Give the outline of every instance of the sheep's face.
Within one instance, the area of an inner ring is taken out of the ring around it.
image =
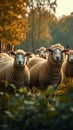
[[[39,53],[41,57],[45,57],[46,55],[46,51],[42,50],[39,52]]]
[[[24,55],[20,54],[15,54],[15,63],[18,65],[23,66],[24,64]]]
[[[37,55],[38,53],[40,57],[45,58],[46,56],[46,49],[44,48],[39,48],[41,49],[37,49],[36,51]]]
[[[52,52],[53,59],[57,62],[61,61],[62,59],[62,50],[57,48],[58,49],[53,49]]]
[[[24,66],[22,65],[26,64],[26,59],[27,57],[31,58],[29,57],[32,57],[30,52],[26,52],[26,53],[22,50],[18,49],[20,50],[15,51],[17,52],[11,51],[10,50],[10,54],[15,56],[15,61],[14,63],[17,67],[17,65],[20,66]],[[26,58],[25,58],[25,57],[26,57]]]
[[[72,63],[73,63],[73,54],[68,54],[68,61]]]
[[[25,59],[26,65],[29,61],[29,57],[27,56],[25,56]]]

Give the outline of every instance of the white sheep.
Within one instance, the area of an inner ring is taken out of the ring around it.
[[[6,53],[0,53],[0,58],[7,57],[8,57],[10,56]]]
[[[35,54],[31,53],[29,54],[31,55],[27,55],[25,58],[26,62],[27,65],[28,63],[28,62],[34,58],[35,58]]]
[[[46,59],[46,56],[47,52],[45,47],[40,47],[40,48],[36,50],[36,55],[37,55],[42,58]]]
[[[29,69],[39,62],[43,61],[44,60],[46,59],[38,57],[33,57],[35,58],[32,58],[29,60],[27,65]]]
[[[25,57],[26,61],[26,63],[28,67],[29,68],[36,64],[37,63],[42,60],[44,60],[44,58],[37,57],[35,54],[31,53],[31,55]]]
[[[18,49],[20,50],[18,50],[15,52],[11,51],[13,52],[10,53],[14,55],[14,57],[8,56],[10,57],[6,57],[6,56],[2,58],[1,56],[0,61],[0,86],[4,84],[3,83],[2,81],[7,81],[9,83],[13,84],[17,87],[21,87],[28,86],[30,81],[30,73],[28,68],[26,64],[25,63],[25,56],[30,55],[30,53],[26,53],[22,50]]]
[[[46,87],[50,85],[54,85],[58,86],[62,79],[61,71],[61,67],[63,62],[63,58],[64,58],[63,52],[68,51],[66,50],[65,50],[63,46],[60,44],[54,44],[56,45],[52,45],[48,50],[47,48],[48,52],[49,50],[48,59],[44,60],[40,62],[39,62],[32,67],[30,69],[30,84],[29,86],[32,90],[33,85],[34,86],[42,90],[48,88]]]
[[[70,51],[66,52],[66,57],[62,65],[62,67],[64,75],[65,78],[68,79],[68,80],[73,78],[73,50],[68,50]]]

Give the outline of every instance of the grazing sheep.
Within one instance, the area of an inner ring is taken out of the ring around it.
[[[22,50],[18,49],[20,50],[18,50],[15,52],[11,51],[13,52],[10,53],[14,55],[14,57],[8,56],[10,57],[6,57],[6,56],[2,58],[0,56],[0,85],[1,87],[2,83],[3,80],[9,82],[7,83],[12,83],[13,84],[17,87],[19,87],[28,86],[30,79],[30,73],[28,68],[26,64],[25,63],[25,56],[30,55],[30,53],[26,53]]]
[[[67,79],[71,78],[72,80],[73,76],[73,50],[69,50],[69,52],[66,52],[66,57],[62,65],[62,67],[64,75]]]
[[[36,54],[40,55],[38,56],[45,59],[46,59],[46,54],[47,52],[45,47],[40,47],[40,48],[36,50]]]
[[[44,61],[39,62],[32,67],[30,69],[30,84],[29,86],[32,90],[33,85],[34,86],[42,90],[46,89],[48,85],[56,85],[58,86],[62,79],[61,68],[63,61],[64,56],[63,52],[68,51],[66,50],[65,50],[63,46],[60,44],[54,44],[56,45],[52,45],[48,50],[47,48],[48,52],[49,50],[48,59],[42,60]]]

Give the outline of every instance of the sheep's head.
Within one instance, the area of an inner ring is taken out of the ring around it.
[[[68,49],[64,49],[64,47],[57,44],[58,45],[54,45],[50,47],[52,48],[46,49],[51,53],[49,53],[53,60],[54,61],[57,63],[58,63],[62,62],[64,57],[63,53],[65,53],[69,51]]]
[[[54,61],[59,62],[62,60],[63,55],[62,54],[62,50],[58,48],[53,48],[55,49],[49,49],[47,50],[51,53],[50,54]]]
[[[25,57],[31,55],[31,53],[25,52],[22,50],[17,50],[16,52],[12,51],[11,52],[10,51],[11,55],[14,55],[14,62],[15,66],[24,66],[25,62]]]
[[[26,64],[28,64],[29,60],[29,59],[33,57],[33,54],[28,52],[27,51],[28,55],[25,56]]]
[[[15,57],[15,64],[22,66],[24,65],[24,59],[25,55],[23,54],[17,54],[16,52]]]
[[[41,47],[35,51],[37,52],[35,53],[39,54],[40,57],[45,58],[46,58],[46,48],[42,47]]]
[[[73,63],[73,50],[68,51],[70,52],[66,52],[68,62]]]

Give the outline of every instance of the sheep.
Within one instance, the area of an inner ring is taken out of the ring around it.
[[[39,62],[44,61],[42,60],[46,60],[44,59],[39,57],[35,57],[33,58],[32,58],[29,60],[27,65],[29,69]]]
[[[9,56],[7,53],[2,53],[4,52],[0,53],[0,58],[6,57],[10,57]]]
[[[43,58],[37,57],[36,58],[35,54],[31,53],[31,55],[25,57],[27,66],[28,66],[29,69],[31,67],[40,61],[44,59]]]
[[[15,52],[11,51],[13,52],[10,53],[14,55],[14,57],[8,56],[10,57],[6,57],[6,56],[2,58],[1,56],[0,59],[0,86],[3,85],[3,81],[7,81],[8,83],[13,84],[17,87],[19,88],[20,87],[28,86],[30,81],[30,73],[28,68],[26,64],[25,63],[25,56],[30,55],[30,53],[26,53],[22,50],[20,49]]]
[[[44,90],[50,85],[55,85],[57,86],[61,83],[62,77],[61,67],[63,62],[64,54],[62,54],[68,50],[65,50],[63,46],[61,44],[57,43],[58,44],[52,45],[48,50],[47,48],[48,52],[49,50],[48,59],[42,60],[44,61],[39,62],[32,67],[30,69],[30,84],[29,86],[31,90],[33,86],[37,87],[39,89]]]
[[[27,65],[28,63],[31,59],[35,58],[35,54],[31,53],[32,54],[25,57],[26,63]]]
[[[66,52],[66,57],[62,65],[63,75],[64,73],[64,78],[65,78],[69,81],[71,80],[68,80],[73,78],[73,50],[68,50],[70,51]]]
[[[45,47],[40,47],[40,48],[36,50],[36,55],[37,55],[42,58],[46,59],[46,54],[47,52]]]

